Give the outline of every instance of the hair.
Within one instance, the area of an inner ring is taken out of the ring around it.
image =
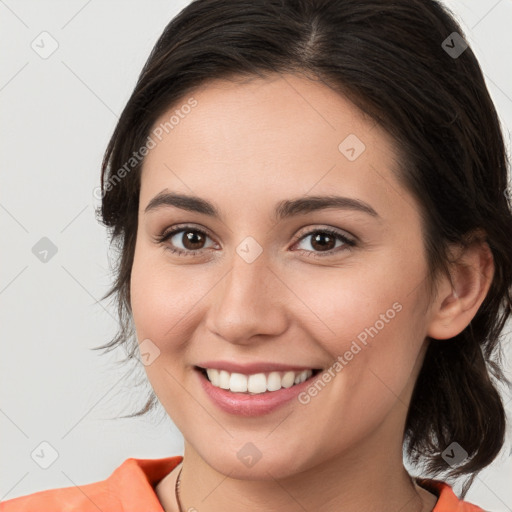
[[[102,299],[115,296],[119,318],[119,331],[109,343],[95,348],[109,351],[118,346],[130,347],[128,358],[133,358],[137,347],[131,315],[130,280],[136,240],[140,182],[143,159],[114,184],[112,179],[146,142],[157,119],[188,94],[213,79],[237,80],[267,77],[274,73],[298,73],[324,84],[344,96],[389,133],[396,144],[399,156],[398,181],[419,203],[424,244],[429,273],[426,280],[431,298],[436,291],[436,278],[442,273],[449,277],[451,243],[465,247],[474,242],[486,242],[492,253],[495,271],[489,291],[472,321],[460,334],[448,340],[431,339],[412,396],[404,431],[404,450],[411,461],[433,475],[442,473],[451,478],[467,476],[463,497],[478,472],[494,460],[504,444],[507,418],[497,386],[509,383],[502,370],[501,333],[511,313],[512,255],[509,244],[512,233],[512,212],[507,187],[507,155],[498,117],[477,59],[469,46],[458,58],[444,50],[443,42],[455,32],[463,38],[463,31],[449,11],[435,0],[212,0],[194,0],[169,22],[155,45],[116,126],[103,158],[101,177],[102,203],[97,213],[118,249],[113,286]],[[461,464],[451,467],[444,461],[443,451],[455,441],[469,454]],[[130,416],[144,415],[159,403],[153,391],[142,409]]]

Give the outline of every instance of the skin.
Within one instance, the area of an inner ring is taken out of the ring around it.
[[[396,180],[397,156],[392,138],[348,101],[323,84],[298,75],[287,74],[237,83],[215,79],[192,93],[198,104],[148,153],[142,171],[136,248],[131,279],[131,303],[138,340],[150,339],[161,353],[146,369],[152,387],[166,411],[183,434],[185,446],[180,492],[183,511],[193,507],[201,512],[226,510],[249,511],[431,511],[437,497],[414,485],[402,464],[402,437],[409,400],[427,347],[426,336],[446,340],[466,328],[486,296],[494,270],[491,253],[485,244],[460,253],[463,266],[453,268],[453,286],[447,278],[439,280],[437,297],[429,301],[426,288],[427,270],[417,202]],[[205,395],[193,367],[201,361],[220,359],[241,362],[268,361],[327,369],[365,329],[371,326],[397,302],[403,307],[307,405],[294,400],[270,414],[247,418],[223,412]],[[330,208],[277,221],[271,216],[277,201],[333,194],[364,200],[380,215],[376,218],[362,212]],[[220,209],[222,219],[169,206],[145,213],[149,200],[164,190],[202,197]],[[167,249],[172,246],[191,251],[183,232],[160,244],[154,240],[159,234],[184,222],[208,233],[197,255],[175,255]],[[340,240],[322,250],[307,233],[332,227],[358,243],[349,248]],[[178,467],[155,487],[165,511],[178,510],[173,491]],[[355,134],[367,147],[355,161],[349,161],[337,147],[349,134]],[[259,258],[248,264],[235,250],[248,235],[263,248]],[[251,468],[241,463],[236,453],[250,441],[263,455]],[[157,126],[188,100],[189,94],[156,121]]]

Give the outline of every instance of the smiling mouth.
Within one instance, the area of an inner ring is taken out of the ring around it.
[[[319,369],[310,369],[298,371],[274,371],[263,373],[245,374],[210,368],[203,368],[196,365],[195,369],[204,375],[205,378],[215,387],[236,393],[253,394],[258,394],[277,391],[284,388],[289,388],[313,378],[323,370]]]

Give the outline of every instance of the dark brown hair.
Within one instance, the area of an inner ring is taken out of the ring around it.
[[[432,474],[446,473],[448,477],[470,475],[463,490],[463,496],[476,474],[496,457],[504,442],[506,416],[496,385],[507,382],[501,368],[500,336],[512,308],[511,286],[512,282],[512,212],[507,190],[507,156],[498,118],[478,63],[470,47],[456,56],[448,48],[463,49],[463,32],[450,13],[435,0],[219,0],[195,0],[182,10],[167,26],[150,54],[108,145],[102,167],[102,205],[98,212],[118,250],[115,284],[103,299],[115,295],[120,321],[119,331],[110,343],[96,348],[110,350],[119,345],[129,346],[129,357],[134,357],[137,346],[131,318],[130,279],[135,246],[142,160],[114,183],[113,179],[138,149],[144,146],[156,119],[192,91],[215,77],[234,80],[290,72],[320,81],[348,98],[392,135],[400,154],[399,181],[420,204],[425,251],[430,271],[426,281],[433,294],[440,271],[449,276],[449,244],[469,244],[478,234],[488,243],[494,259],[495,273],[489,292],[471,323],[452,340],[431,340],[413,395],[405,426],[404,448],[411,461]],[[457,442],[469,455],[459,466],[449,467],[441,453],[453,442]],[[135,416],[150,411],[158,401],[152,392],[145,406]]]

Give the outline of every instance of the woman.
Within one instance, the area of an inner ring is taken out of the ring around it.
[[[121,249],[116,281],[109,295],[117,294],[122,328],[106,349],[123,344],[144,363],[153,391],[140,415],[160,402],[186,439],[184,455],[155,460],[127,459],[107,480],[75,488],[49,490],[4,502],[0,510],[278,511],[482,511],[458,498],[444,479],[466,478],[465,491],[478,472],[494,460],[504,443],[505,413],[495,384],[506,381],[496,360],[501,334],[511,308],[512,261],[509,243],[512,215],[507,193],[507,161],[498,119],[476,59],[453,18],[435,0],[250,0],[195,0],[170,22],[150,55],[107,148],[102,171],[102,220]],[[402,463],[403,449],[420,476],[412,477]]]

